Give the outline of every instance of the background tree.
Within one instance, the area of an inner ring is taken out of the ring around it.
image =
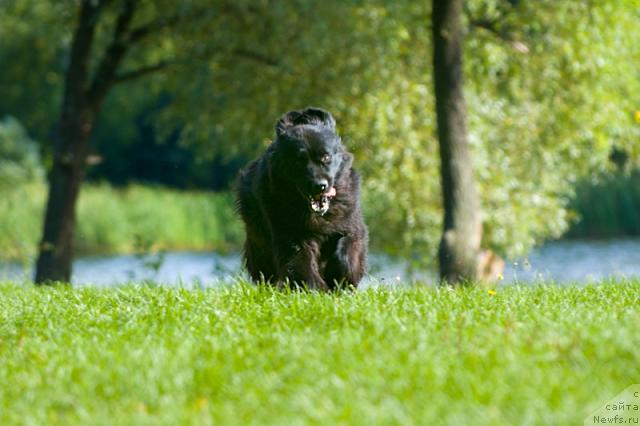
[[[443,224],[443,232],[438,255],[441,280],[451,284],[475,280],[481,240],[481,226],[479,204],[473,173],[473,166],[467,142],[466,111],[463,90],[463,69],[462,65],[463,45],[462,10],[463,0],[434,0],[432,12],[433,44],[433,61],[437,125],[441,164],[441,179],[444,215]]]
[[[61,111],[54,130],[54,145],[51,169],[49,173],[49,191],[44,219],[43,234],[36,266],[35,282],[69,281],[71,276],[72,248],[78,194],[85,175],[90,151],[90,138],[94,124],[107,95],[114,86],[161,70],[184,57],[184,50],[191,48],[186,54],[198,58],[210,56],[214,44],[203,44],[201,40],[206,28],[219,22],[221,17],[232,22],[235,14],[256,13],[251,7],[238,3],[213,8],[197,3],[177,4],[170,2],[149,2],[130,0],[84,0],[79,3],[77,19],[71,39],[67,68],[65,74]],[[180,48],[171,45],[179,32],[182,36]],[[252,56],[248,50],[235,50],[236,55]],[[124,67],[125,58],[136,48],[138,49]],[[150,39],[162,49],[152,49]],[[228,33],[236,33],[227,26]]]
[[[633,47],[633,28],[640,12],[620,2],[544,2],[468,1],[463,22],[467,33],[464,50],[465,95],[468,111],[468,137],[484,212],[482,245],[508,257],[524,256],[532,246],[550,238],[559,238],[575,218],[568,206],[576,180],[608,167],[607,158],[613,146],[623,146],[635,163],[640,159],[639,127],[633,118],[640,100],[635,94],[640,83],[629,67],[640,56],[640,50]],[[414,53],[432,51],[431,34],[423,24],[428,8],[401,3],[383,8],[373,15],[367,31],[387,34],[395,41],[378,55],[371,69],[386,69],[378,83],[363,94],[358,115],[349,113],[344,132],[360,143],[366,158],[364,186],[373,243],[384,241],[384,250],[411,259],[416,265],[435,264],[442,217],[436,130],[431,74],[423,71],[431,68],[430,57]]]
[[[109,1],[85,1],[80,2],[76,28],[73,34],[64,86],[64,92],[60,115],[54,133],[53,163],[49,175],[49,192],[44,220],[42,240],[40,244],[35,279],[37,283],[52,281],[69,281],[71,276],[72,246],[76,212],[76,202],[85,173],[89,154],[89,138],[97,115],[107,94],[113,85],[145,74],[165,66],[159,63],[124,73],[119,72],[122,61],[133,45],[140,40],[176,21],[177,17],[166,18],[135,27],[132,24],[138,3],[131,0],[116,2],[119,8],[113,26],[112,37],[101,58],[91,73],[96,47],[97,30],[105,18],[105,9],[111,6]]]
[[[175,147],[189,152],[198,164],[217,156],[239,162],[256,154],[272,134],[273,119],[289,108],[315,104],[333,111],[346,144],[356,152],[356,163],[363,173],[363,191],[372,244],[379,250],[409,259],[416,267],[435,265],[443,217],[432,73],[432,31],[427,25],[432,3],[384,0],[256,2],[207,3],[191,25],[176,25],[139,40],[122,59],[122,72],[172,60],[169,72],[156,72],[132,84],[114,84],[105,98],[89,139],[90,150],[104,155],[100,170],[119,169],[121,155],[146,149],[138,136],[136,117],[144,116],[145,126],[152,126],[158,141],[165,141],[178,126],[182,131]],[[534,244],[562,235],[574,218],[568,204],[576,181],[606,172],[612,147],[628,152],[630,167],[638,163],[640,126],[633,116],[640,108],[640,81],[635,70],[640,59],[639,9],[629,2],[606,0],[596,2],[543,0],[536,2],[501,0],[467,0],[464,13],[464,64],[468,141],[474,164],[480,202],[484,208],[482,245],[509,257],[524,255]],[[0,19],[0,116],[13,115],[23,123],[29,135],[43,144],[44,163],[51,169],[52,157],[47,140],[59,112],[78,2],[48,2],[17,0],[3,3]],[[89,72],[93,76],[100,56],[112,40],[120,0],[106,5],[97,29]],[[178,6],[175,1],[138,1],[133,26],[200,6],[199,0]],[[167,98],[171,101],[151,116],[143,113]],[[110,177],[96,168],[92,174],[94,180]]]

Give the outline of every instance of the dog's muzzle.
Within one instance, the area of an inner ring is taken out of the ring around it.
[[[310,207],[312,211],[322,216],[329,210],[330,202],[332,198],[336,195],[336,191],[335,187],[331,187],[330,189],[323,193],[313,196],[309,196]]]

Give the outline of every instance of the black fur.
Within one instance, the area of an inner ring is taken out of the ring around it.
[[[336,123],[330,113],[318,108],[309,108],[299,111],[290,111],[276,122],[276,138],[261,156],[241,171],[237,187],[237,201],[246,231],[244,258],[248,271],[254,280],[266,280],[280,285],[287,282],[312,289],[330,290],[342,285],[356,286],[365,273],[367,252],[367,231],[363,221],[359,198],[359,175],[352,167],[353,156],[345,150],[336,131]]]

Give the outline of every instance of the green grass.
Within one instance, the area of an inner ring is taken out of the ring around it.
[[[84,425],[279,424],[518,425],[580,424],[589,413],[631,384],[640,383],[640,281],[625,281],[581,288],[547,286],[503,288],[494,295],[479,288],[455,289],[412,288],[397,290],[367,290],[350,294],[284,293],[242,284],[217,289],[195,290],[134,286],[111,289],[0,285],[0,424]]]
[[[116,253],[169,249],[222,250],[239,247],[242,236],[242,230],[239,220],[233,210],[232,195],[201,192],[182,192],[161,188],[133,186],[122,189],[115,189],[107,185],[84,185],[78,204],[78,227],[75,240],[75,246],[77,254]],[[0,260],[23,260],[34,255],[41,234],[44,201],[46,196],[44,185],[30,184],[0,193],[3,201],[0,205]]]

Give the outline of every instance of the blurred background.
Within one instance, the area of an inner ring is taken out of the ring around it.
[[[151,279],[163,282],[210,282],[239,273],[243,229],[235,212],[231,189],[238,170],[261,152],[273,136],[275,120],[286,111],[312,105],[328,109],[337,118],[338,129],[363,176],[363,201],[371,241],[373,278],[382,281],[433,277],[442,216],[431,58],[430,2],[397,0],[192,1],[72,1],[0,0],[0,278],[31,277],[43,226],[48,174],[55,162],[54,145],[72,72],[73,47],[82,21],[81,7],[98,8],[85,68],[94,87],[114,46],[127,46],[95,112],[87,144],[87,165],[77,206],[74,281],[79,284]],[[468,128],[484,226],[483,246],[506,260],[505,279],[585,281],[615,275],[640,275],[640,34],[640,2],[633,0],[563,1],[467,0],[464,9],[465,42],[464,65]],[[130,21],[122,19],[134,7]]]

